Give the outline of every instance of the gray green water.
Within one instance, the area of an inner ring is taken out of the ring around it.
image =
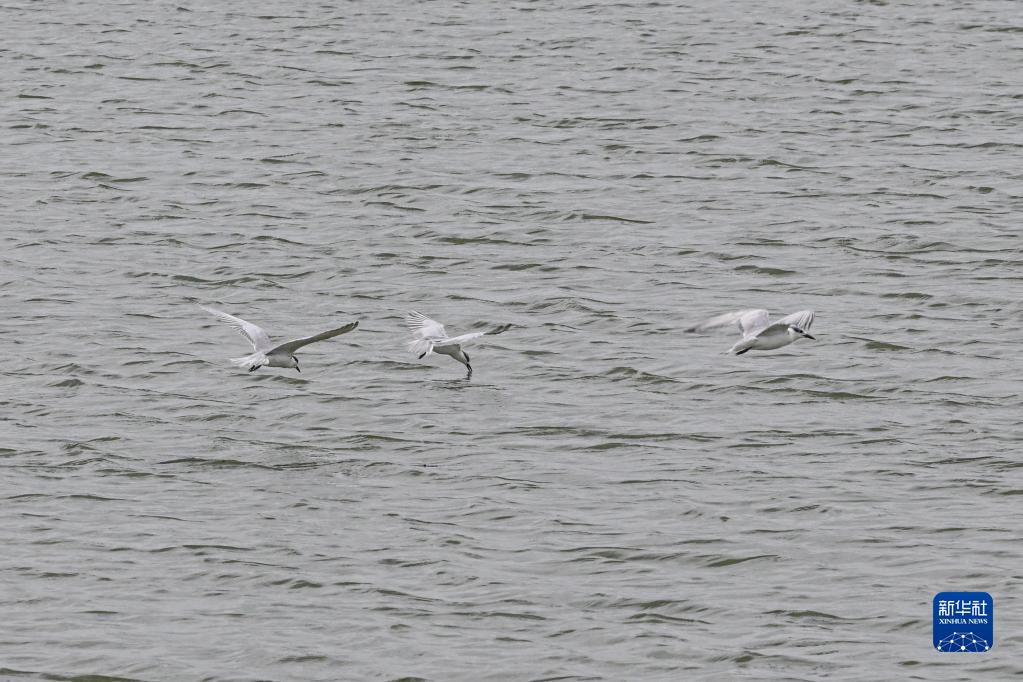
[[[0,226],[0,471],[0,678],[16,680],[1001,680],[1022,675],[1020,383],[1023,14],[1013,1],[673,3],[488,2],[13,2],[0,9],[3,154]],[[724,355],[733,333],[687,336],[679,330],[712,314],[744,307],[817,310],[816,337],[770,354]],[[247,351],[243,340],[195,307],[214,304],[288,336],[360,319],[358,332],[304,349],[302,371],[237,372],[225,359]],[[943,655],[931,650],[931,597],[955,589],[990,591],[996,600],[995,649],[983,655]],[[405,309],[417,308],[461,332],[507,321],[515,328],[473,348],[473,378],[446,357],[417,361],[403,351]]]

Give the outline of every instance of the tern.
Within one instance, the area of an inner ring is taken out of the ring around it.
[[[743,338],[732,346],[728,352],[740,355],[751,350],[771,350],[786,346],[801,338],[816,339],[808,333],[814,319],[814,311],[805,310],[794,313],[770,323],[768,310],[752,309],[723,314],[687,329],[688,332],[699,332],[736,323]]]
[[[448,336],[443,325],[436,321],[418,312],[411,311],[406,314],[405,321],[414,338],[407,344],[409,351],[416,355],[421,359],[433,352],[450,356],[455,360],[467,367],[469,375],[473,374],[469,356],[460,346],[465,343],[477,339],[485,335],[492,335],[499,334],[509,329],[513,325],[509,324],[500,325],[489,330],[473,332],[454,337]]]
[[[200,306],[223,322],[235,328],[252,344],[254,352],[250,355],[243,357],[230,359],[236,366],[246,368],[250,373],[263,366],[293,368],[300,372],[298,358],[294,355],[295,351],[309,344],[331,338],[354,330],[358,325],[358,321],[315,335],[296,339],[274,346],[265,330],[254,324],[216,309]]]

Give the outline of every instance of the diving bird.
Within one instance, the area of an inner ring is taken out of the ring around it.
[[[477,339],[485,335],[492,335],[499,334],[509,329],[513,325],[509,324],[500,325],[489,330],[469,333],[454,337],[448,336],[443,325],[418,312],[410,311],[405,316],[406,324],[413,335],[413,339],[407,343],[409,351],[416,355],[421,359],[433,352],[450,356],[455,360],[466,366],[471,376],[472,370],[469,355],[462,349],[461,344]]]
[[[814,312],[810,310],[799,311],[771,323],[767,309],[752,309],[723,314],[687,329],[686,332],[699,332],[736,323],[743,338],[730,348],[728,352],[740,355],[751,350],[771,350],[786,346],[801,338],[816,339],[808,333],[814,319]]]
[[[275,346],[271,341],[266,331],[256,325],[239,318],[215,309],[199,306],[223,322],[235,328],[252,344],[254,352],[247,356],[229,360],[237,366],[247,368],[250,373],[263,366],[293,368],[300,372],[298,358],[294,355],[295,351],[309,344],[331,338],[354,330],[358,325],[357,321],[319,334],[292,340]]]

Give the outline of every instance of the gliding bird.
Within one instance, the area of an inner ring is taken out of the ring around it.
[[[249,340],[253,347],[254,353],[244,357],[230,359],[236,366],[246,368],[251,372],[263,366],[293,368],[300,372],[298,360],[293,352],[309,344],[334,337],[354,330],[358,325],[357,321],[316,335],[296,339],[274,346],[265,330],[256,325],[218,310],[200,306],[223,322],[233,327]]]
[[[731,347],[728,352],[739,355],[751,350],[770,350],[786,346],[801,338],[816,339],[808,333],[814,319],[814,311],[804,310],[791,314],[772,323],[767,310],[759,309],[752,309],[723,314],[687,329],[688,332],[699,332],[736,323],[743,338]]]
[[[421,359],[433,352],[450,356],[455,360],[466,366],[470,375],[472,371],[469,355],[462,350],[461,344],[477,339],[485,335],[492,335],[499,334],[509,329],[513,325],[509,324],[500,325],[489,330],[469,333],[454,337],[448,337],[443,325],[418,312],[411,311],[406,314],[405,321],[414,338],[407,344],[409,351],[416,355]]]

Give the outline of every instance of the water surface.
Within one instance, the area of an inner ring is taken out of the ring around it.
[[[8,353],[0,378],[0,579],[0,670],[5,680],[752,680],[1005,679],[1022,674],[1020,616],[1020,320],[1021,21],[1014,2],[633,3],[513,2],[246,3],[10,3],[3,11],[3,219],[0,231],[0,339]],[[734,332],[687,336],[680,330],[710,315],[750,306],[782,313],[815,308],[815,337],[769,354],[724,355]],[[245,341],[195,306],[217,305],[286,338],[358,319],[359,331],[303,350],[302,371],[237,372],[225,359],[246,353]],[[946,656],[931,650],[930,600],[938,590],[988,590],[996,600],[995,649],[980,656]],[[407,356],[402,316],[410,307],[442,320],[452,332],[511,322],[513,330],[472,347],[473,377],[448,358]]]

